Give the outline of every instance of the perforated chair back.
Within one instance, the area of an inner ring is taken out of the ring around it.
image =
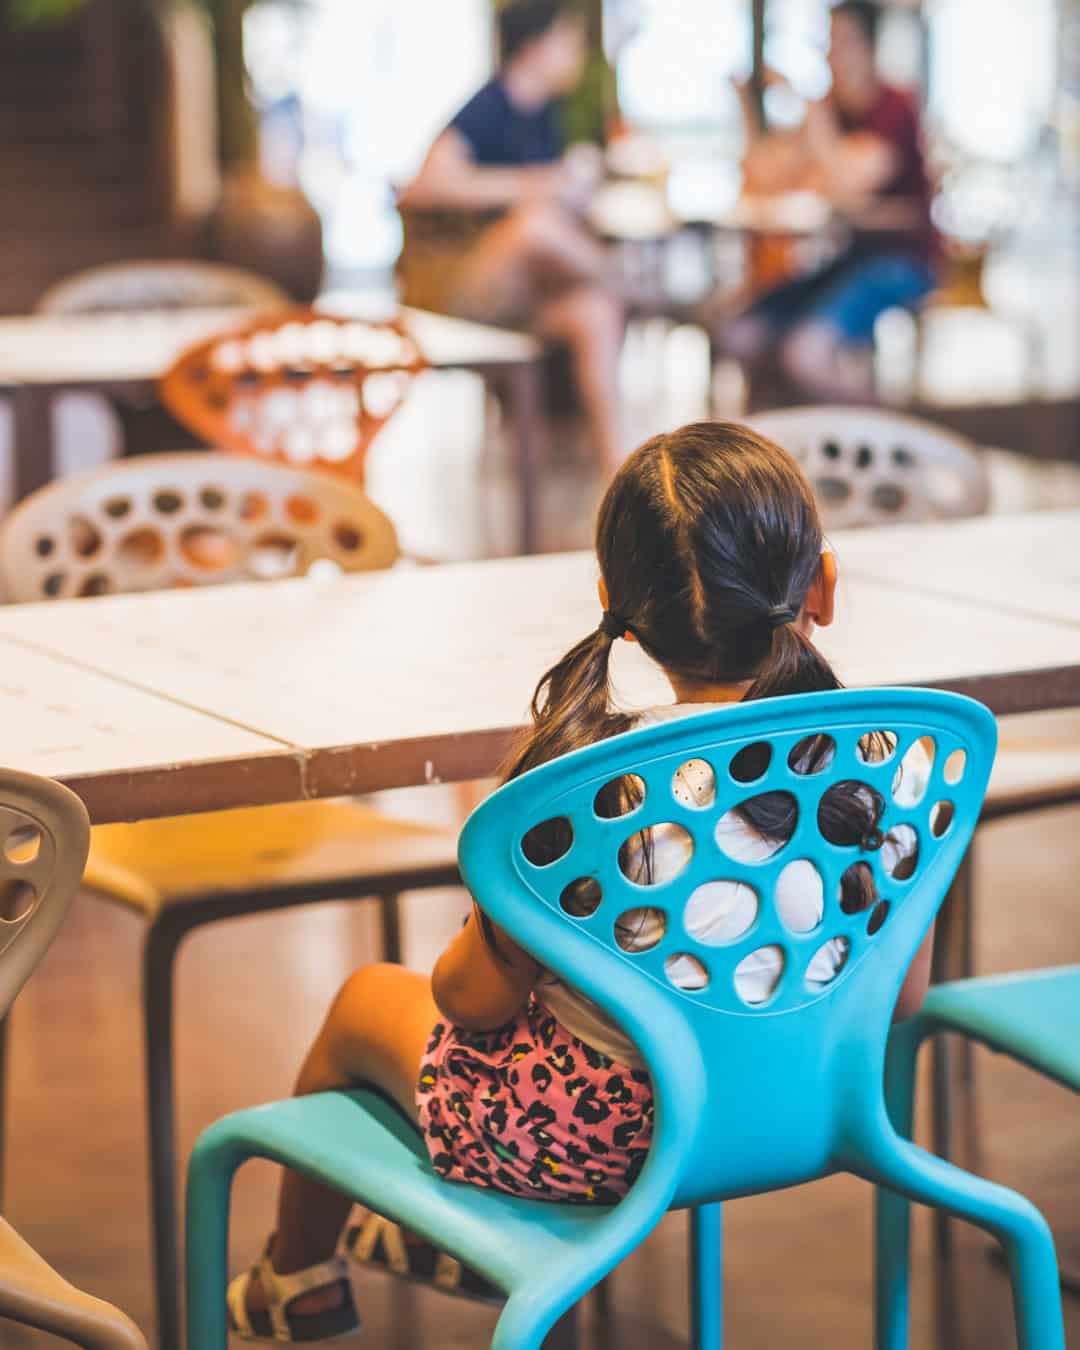
[[[132,458],[50,484],[25,500],[0,526],[0,587],[6,600],[29,601],[303,575],[317,562],[328,562],[349,573],[391,566],[399,552],[394,526],[358,487],[328,474],[248,460],[212,451]]]
[[[81,880],[89,848],[89,819],[80,798],[56,782],[0,767],[0,1018],[4,1017],[18,993],[51,944]]]
[[[289,304],[289,297],[273,282],[246,270],[211,262],[167,259],[126,262],[87,269],[61,281],[45,292],[36,305],[37,313],[60,316],[96,313],[118,313],[160,309],[252,307],[271,307]]]
[[[795,1184],[852,1163],[862,1140],[879,1139],[884,1119],[882,1076],[887,1033],[903,977],[944,896],[976,824],[996,745],[995,720],[984,706],[937,691],[884,689],[803,695],[753,702],[632,731],[546,764],[499,789],[468,821],[459,844],[462,875],[483,910],[547,968],[592,999],[624,1028],[648,1064],[657,1098],[657,1127],[647,1172],[651,1188],[666,1174],[667,1203],[695,1203]],[[881,798],[880,832],[916,845],[890,876],[882,860],[896,851],[842,846],[822,836],[818,813],[824,794],[841,782],[858,782]],[[762,861],[740,861],[722,852],[725,816],[739,803],[764,793],[784,793],[798,816],[789,841]],[[629,880],[620,867],[639,832],[662,824],[681,828],[692,843],[692,857],[681,875],[651,887]],[[695,909],[718,882],[745,918],[745,931],[716,945],[695,933]],[[782,975],[765,1001],[747,1005],[735,985],[741,963],[764,948],[783,959]],[[623,951],[615,930],[619,915],[647,904],[663,911],[666,927],[651,951]],[[870,868],[880,899],[871,910],[845,914],[839,902],[840,878],[856,861]],[[821,886],[821,918],[810,931],[797,933],[785,924],[785,887]],[[609,819],[597,812],[597,794],[607,783],[634,775],[645,794],[631,813]],[[709,805],[688,807],[673,794],[674,775],[688,760],[715,785]],[[560,821],[563,855],[542,866],[528,860],[530,830],[549,821]],[[812,985],[806,975],[814,954],[837,939],[847,956],[829,983]],[[913,801],[910,754],[916,741],[933,760],[925,794]],[[884,732],[892,753],[878,763],[862,758],[872,732]],[[807,737],[828,737],[816,759],[820,772],[802,772]],[[696,964],[703,988],[676,988],[671,976]],[[740,781],[749,762],[759,771],[754,781]]]
[[[0,1020],[4,1016],[52,943],[81,882],[89,848],[90,822],[80,798],[57,782],[0,767]],[[62,1278],[0,1217],[0,1320],[41,1328],[80,1345],[109,1350],[146,1350],[146,1342],[135,1325],[121,1311],[79,1290]]]
[[[403,319],[335,316],[305,307],[276,309],[200,341],[177,357],[159,381],[159,398],[177,420],[206,443],[264,460],[320,468],[363,482],[367,451],[376,437],[404,401],[416,376],[427,364]]]
[[[973,444],[955,433],[922,420],[883,410],[826,405],[791,408],[761,413],[747,419],[752,427],[790,452],[801,465],[813,487],[827,529],[974,516],[986,511],[990,500],[988,471]]]

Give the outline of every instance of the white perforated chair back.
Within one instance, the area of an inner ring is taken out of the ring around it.
[[[400,554],[393,525],[357,486],[326,473],[245,459],[216,452],[191,452],[133,458],[52,483],[25,500],[0,526],[0,587],[6,600],[23,602],[304,575],[317,563],[349,572],[388,568]]]
[[[82,802],[70,790],[51,780],[0,767],[0,1020],[4,1017],[18,993],[43,956],[61,924],[82,877],[89,846],[89,820]]]
[[[38,301],[37,312],[50,315],[71,315],[165,309],[240,307],[244,306],[273,307],[289,304],[289,298],[276,284],[246,270],[215,263],[192,260],[149,260],[102,266],[78,273],[52,286]]]
[[[989,502],[989,476],[975,445],[953,432],[922,420],[879,409],[825,405],[801,407],[765,412],[748,418],[749,425],[790,452],[799,461],[815,492],[826,528],[857,527],[966,517],[985,513]]]

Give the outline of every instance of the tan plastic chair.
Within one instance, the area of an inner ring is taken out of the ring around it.
[[[0,591],[5,599],[23,602],[304,575],[316,563],[330,562],[347,573],[390,567],[400,552],[393,526],[359,489],[331,475],[215,453],[191,452],[140,457],[52,483],[20,504],[0,527]]]
[[[454,833],[389,818],[354,800],[333,800],[222,812],[95,828],[84,885],[142,915],[148,925],[143,957],[143,999],[159,1337],[162,1347],[176,1350],[179,1334],[173,1063],[173,972],[177,947],[191,929],[220,919],[324,900],[372,897],[380,902],[385,955],[400,960],[397,895],[406,890],[459,884]],[[215,453],[193,453],[136,458],[51,484],[23,502],[0,528],[0,586],[9,599],[22,601],[304,574],[313,566],[335,565],[348,572],[387,567],[398,555],[391,522],[354,485],[329,475]]]
[[[49,947],[64,918],[80,882],[89,842],[89,821],[80,799],[55,782],[0,768],[0,1019],[4,1018],[16,996]],[[146,1350],[146,1342],[134,1324],[120,1310],[71,1286],[0,1217],[0,1321],[5,1319],[49,1332],[92,1350]]]
[[[96,267],[71,275],[47,290],[38,301],[35,312],[50,315],[71,315],[163,309],[256,306],[274,307],[290,303],[288,296],[273,282],[245,270],[211,262],[166,259],[127,262]]]
[[[784,447],[797,459],[812,484],[827,529],[916,522],[980,515],[988,509],[990,494],[989,475],[975,447],[963,437],[929,422],[884,410],[826,405],[789,408],[755,414],[746,420],[758,431]]]

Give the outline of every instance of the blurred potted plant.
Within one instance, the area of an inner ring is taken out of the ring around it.
[[[258,115],[250,97],[244,58],[244,15],[253,0],[128,0],[132,3],[146,3],[160,11],[184,7],[197,9],[205,15],[216,67],[218,154],[224,177],[219,201],[206,223],[208,251],[218,259],[251,268],[275,279],[298,299],[309,300],[316,294],[321,281],[323,262],[321,221],[296,182],[270,181],[260,161]],[[90,6],[95,0],[7,0],[6,11],[10,25],[23,28],[60,23]]]
[[[211,15],[216,50],[220,155],[223,167],[223,185],[220,203],[208,223],[212,252],[222,260],[254,269],[277,280],[291,295],[306,301],[315,298],[323,273],[322,221],[301,190],[294,173],[288,180],[269,176],[259,153],[258,113],[250,96],[244,53],[244,17],[252,0],[199,0]]]

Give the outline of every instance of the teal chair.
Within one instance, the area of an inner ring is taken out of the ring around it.
[[[243,1111],[215,1123],[199,1139],[188,1170],[188,1350],[225,1350],[226,1231],[231,1177],[243,1160],[260,1155],[301,1170],[407,1225],[483,1273],[508,1294],[492,1343],[496,1350],[535,1350],[558,1319],[653,1230],[670,1208],[691,1208],[694,1336],[698,1350],[721,1346],[721,1200],[782,1188],[845,1170],[981,1225],[1001,1241],[1009,1258],[1021,1350],[1062,1350],[1064,1339],[1053,1242],[1043,1218],[1025,1199],[923,1152],[892,1128],[883,1091],[885,1051],[893,1008],[906,970],[948,888],[977,822],[996,743],[995,721],[984,707],[958,696],[922,690],[876,690],[804,695],[739,705],[630,732],[544,765],[501,788],[470,817],[458,851],[465,881],[487,913],[545,966],[571,982],[617,1019],[639,1047],[651,1071],[657,1106],[654,1140],[645,1166],[627,1198],[615,1207],[572,1207],[519,1199],[439,1180],[413,1127],[370,1091],[326,1094]],[[902,878],[886,875],[873,838],[865,851],[828,842],[818,830],[818,805],[825,791],[842,779],[863,782],[883,799],[882,832],[906,824],[918,835],[918,865]],[[716,830],[719,819],[738,802],[764,791],[790,793],[799,814],[791,840],[767,861],[737,862],[719,851]],[[757,893],[757,914],[745,934],[724,946],[705,946],[688,936],[682,914],[699,886],[719,880],[743,882]],[[693,858],[680,876],[655,887],[635,886],[619,870],[620,846],[639,830],[664,822],[680,825],[694,841]],[[810,860],[822,880],[823,919],[811,933],[789,932],[771,899],[778,876],[792,860]],[[904,1345],[907,1276],[896,1244],[887,1245],[877,1287],[878,1346]],[[747,1007],[735,992],[734,969],[752,951],[774,944],[784,954],[785,970],[767,1003]],[[668,913],[667,931],[654,949],[630,955],[614,941],[615,918],[645,902]],[[930,735],[937,751],[928,789],[918,805],[897,804],[893,776],[909,746]],[[684,807],[672,795],[673,774],[688,759],[706,760],[715,771],[715,799],[703,809]],[[882,899],[871,912],[844,914],[837,899],[841,875],[859,858],[872,868]],[[644,784],[644,799],[630,814],[614,819],[597,816],[596,792],[613,778],[632,774]],[[536,823],[567,820],[565,855],[541,868],[526,860],[522,838]],[[840,938],[847,944],[847,962],[825,988],[807,985],[807,964],[825,941]],[[675,955],[699,961],[707,986],[695,993],[675,989],[666,976]],[[793,748],[813,734],[832,738],[825,769],[812,775],[795,771],[806,759]],[[860,738],[880,728],[893,732],[898,744],[886,763],[861,759]],[[597,908],[581,918],[581,878],[594,879]],[[961,781],[943,774],[959,750],[967,757]],[[574,916],[559,902],[572,892]]]
[[[916,1058],[923,1042],[941,1032],[956,1032],[1027,1065],[1074,1092],[1080,1092],[1080,965],[960,980],[932,987],[919,1014],[892,1030],[887,1053],[886,1093],[892,1121],[899,1132],[910,1135],[914,1108]],[[880,1192],[875,1216],[879,1249],[886,1253],[898,1324],[906,1324],[906,1295],[909,1242],[909,1207],[902,1195]],[[1080,1292],[1080,1284],[1063,1274],[1060,1282],[1072,1292]],[[943,1330],[947,1325],[948,1308],[942,1306]],[[939,1241],[943,1256],[949,1256],[948,1244]]]

